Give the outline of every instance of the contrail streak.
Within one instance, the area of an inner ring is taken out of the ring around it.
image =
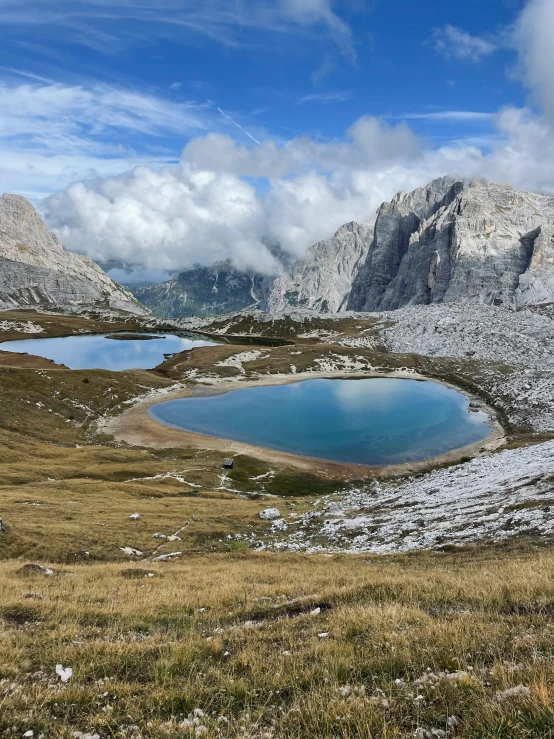
[[[218,107],[217,109],[221,114],[225,118],[232,122],[236,126],[247,136],[258,145],[261,143],[255,138],[230,116],[226,114]]]

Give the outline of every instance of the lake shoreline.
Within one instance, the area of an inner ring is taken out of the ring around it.
[[[294,468],[333,479],[347,481],[404,476],[459,462],[468,457],[484,456],[490,454],[505,442],[505,434],[495,411],[480,398],[448,382],[411,372],[395,371],[384,373],[307,372],[290,375],[274,375],[253,380],[234,381],[225,379],[209,385],[183,385],[170,392],[154,393],[145,398],[138,398],[134,405],[120,414],[104,420],[97,427],[98,432],[109,434],[117,441],[136,446],[159,448],[191,447],[197,449],[208,449],[236,455],[247,455],[264,461]],[[199,389],[209,391],[209,395],[225,393],[237,389],[294,383],[309,379],[368,379],[373,378],[393,378],[437,382],[462,394],[488,416],[491,432],[485,439],[423,461],[379,466],[336,462],[274,450],[269,448],[191,432],[167,425],[154,419],[148,412],[149,408],[158,403],[196,396]]]

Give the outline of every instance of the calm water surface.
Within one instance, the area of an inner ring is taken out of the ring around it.
[[[373,378],[360,380],[309,380],[291,384],[234,390],[224,394],[180,399],[155,405],[148,411],[154,419],[167,425],[202,434],[244,442],[281,451],[340,462],[376,465],[421,461],[487,438],[490,432],[487,414],[469,411],[469,401],[465,396],[438,383],[390,378]]]
[[[173,354],[196,347],[213,345],[214,342],[192,335],[185,337],[169,334],[140,333],[153,338],[147,340],[133,339],[110,339],[110,334],[96,335],[80,335],[56,338],[38,338],[4,342],[0,342],[0,350],[30,354],[47,358],[73,369],[105,369],[115,371],[138,368],[143,369],[151,369],[163,362],[166,354]]]

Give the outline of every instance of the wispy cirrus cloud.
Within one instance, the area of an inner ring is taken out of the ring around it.
[[[321,92],[309,94],[300,98],[297,103],[301,104],[309,102],[319,102],[324,103],[343,102],[351,98],[351,93],[348,91],[330,91],[328,92]]]
[[[155,0],[54,0],[46,4],[41,0],[0,0],[0,10],[4,29],[36,27],[48,28],[50,36],[66,37],[70,33],[70,40],[105,54],[115,53],[124,48],[154,40],[169,38],[179,43],[196,36],[229,47],[260,46],[263,42],[256,36],[256,32],[270,32],[275,39],[286,34],[305,34],[323,28],[330,38],[343,53],[354,56],[353,34],[349,26],[333,9],[331,0],[277,0],[269,4],[261,0],[242,0],[232,3],[227,0]],[[245,36],[249,29],[253,34]]]
[[[489,112],[454,110],[445,110],[443,111],[437,111],[421,113],[407,113],[394,117],[407,120],[425,120],[441,122],[462,122],[466,123],[471,122],[491,122],[497,113]]]
[[[135,164],[146,163],[152,166],[174,161],[176,157],[167,141],[176,136],[195,135],[211,128],[212,111],[208,107],[194,103],[173,102],[153,95],[106,85],[72,86],[41,79],[22,72],[23,84],[13,79],[0,83],[0,188],[32,194],[51,191],[65,186],[74,179],[120,172]]]

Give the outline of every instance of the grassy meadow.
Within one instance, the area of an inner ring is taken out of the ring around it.
[[[54,575],[21,572],[21,562],[10,560],[0,563],[0,732],[5,736],[22,736],[31,729],[35,736],[70,737],[74,732],[105,737],[176,737],[183,736],[270,737],[554,737],[554,642],[553,638],[554,554],[550,551],[522,551],[472,552],[382,558],[294,556],[244,552],[190,556],[171,563],[53,565]],[[73,668],[73,677],[63,684],[54,671],[57,664]]]

